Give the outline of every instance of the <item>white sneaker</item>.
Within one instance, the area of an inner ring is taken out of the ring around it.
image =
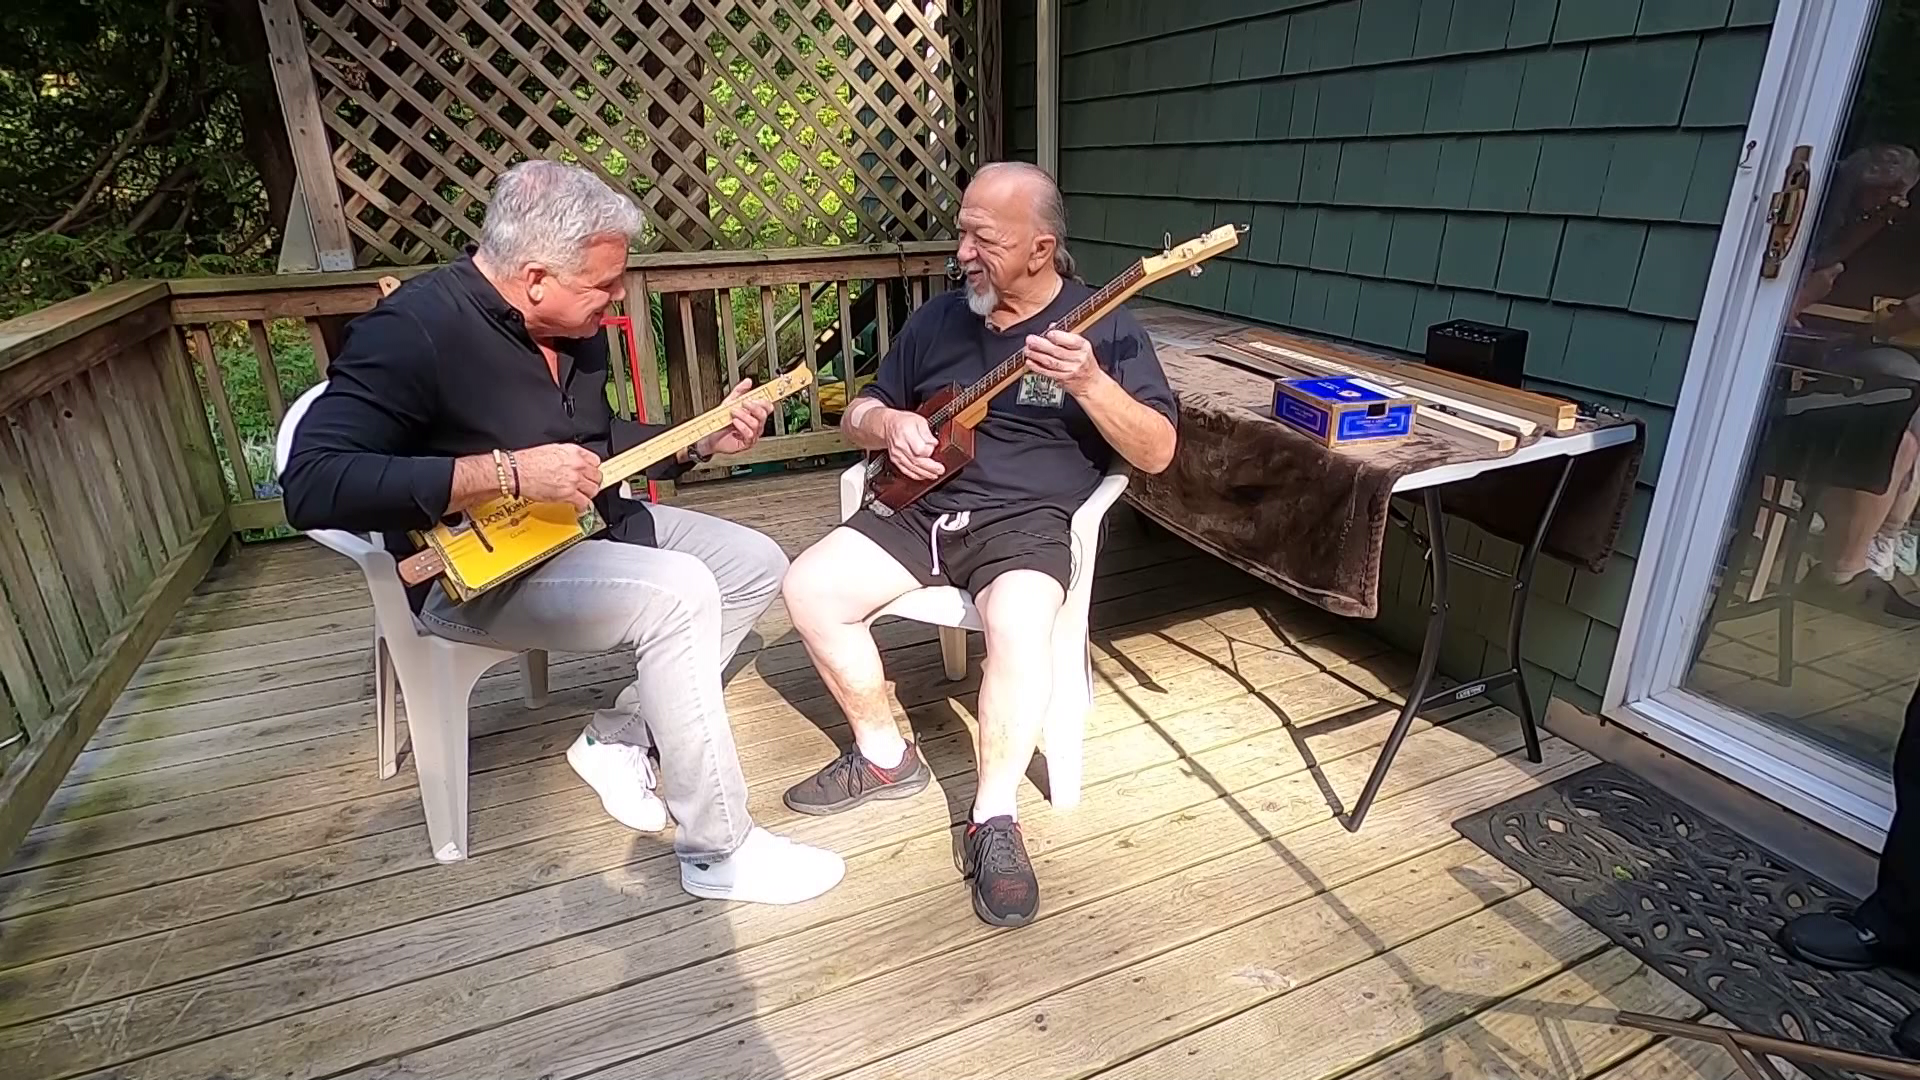
[[[846,870],[843,858],[832,852],[794,842],[755,826],[744,843],[724,860],[697,863],[681,859],[682,888],[694,896],[711,899],[774,904],[795,904],[825,893],[841,881]]]
[[[604,808],[614,819],[630,828],[643,832],[660,832],[666,828],[668,816],[665,804],[655,793],[656,779],[650,758],[643,747],[597,741],[584,730],[566,752],[567,762],[600,796]]]
[[[1884,533],[1878,533],[1871,539],[1867,555],[1868,570],[1881,579],[1891,581],[1898,567],[1898,540]]]

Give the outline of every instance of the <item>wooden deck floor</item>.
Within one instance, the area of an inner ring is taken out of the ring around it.
[[[1476,705],[1415,730],[1363,832],[1349,835],[1333,808],[1358,793],[1411,664],[1372,639],[1137,524],[1123,508],[1102,561],[1094,611],[1100,692],[1088,735],[1085,802],[1055,815],[1029,787],[1022,808],[1044,893],[1042,919],[1016,932],[977,922],[951,864],[951,827],[972,792],[971,683],[945,684],[930,631],[907,623],[881,628],[898,694],[940,778],[923,797],[824,819],[795,818],[780,805],[781,789],[825,760],[846,731],[777,608],[730,685],[729,700],[760,820],[849,856],[847,880],[820,901],[787,909],[697,903],[679,891],[668,844],[611,822],[559,756],[590,710],[624,682],[619,656],[555,656],[550,704],[527,711],[510,670],[484,680],[474,701],[472,859],[446,867],[430,859],[410,765],[382,783],[371,762],[369,609],[351,566],[305,540],[248,550],[205,582],[134,680],[0,880],[0,1073],[9,1078],[634,1077],[1218,1077],[1250,1069],[1262,1077],[1728,1077],[1724,1054],[1609,1026],[1616,1008],[1695,1018],[1702,1007],[1453,832],[1452,819],[1592,763],[1567,743],[1549,739],[1545,764],[1526,763],[1512,716]],[[795,552],[831,522],[831,475],[696,488],[684,501],[764,527]]]

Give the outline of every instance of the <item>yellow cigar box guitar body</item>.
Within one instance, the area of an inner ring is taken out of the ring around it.
[[[410,586],[442,576],[447,593],[462,602],[514,578],[600,530],[605,524],[593,509],[582,514],[565,502],[541,502],[519,497],[497,497],[465,511],[455,520],[412,535],[421,550],[399,562],[400,577]],[[747,400],[774,403],[806,388],[814,379],[811,370],[801,365],[735,400],[720,405],[601,463],[601,489],[611,488],[730,425],[733,409]]]

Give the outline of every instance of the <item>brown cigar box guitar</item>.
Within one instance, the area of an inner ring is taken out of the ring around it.
[[[868,452],[863,504],[884,517],[908,505],[946,481],[972,461],[975,429],[986,417],[991,400],[1023,377],[1029,369],[1024,347],[968,387],[950,386],[929,399],[914,410],[926,418],[937,445],[931,456],[945,471],[930,481],[915,480],[896,471],[886,450]],[[1141,289],[1181,271],[1200,274],[1200,263],[1236,246],[1242,226],[1224,225],[1174,248],[1170,242],[1162,253],[1141,258],[1049,328],[1083,333]]]

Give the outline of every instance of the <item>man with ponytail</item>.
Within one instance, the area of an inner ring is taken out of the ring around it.
[[[841,425],[854,446],[887,453],[902,474],[926,481],[940,475],[934,435],[916,407],[950,385],[970,385],[1024,347],[1029,355],[1025,378],[992,399],[986,419],[975,429],[974,460],[948,480],[899,511],[883,516],[864,509],[794,560],[782,589],[793,623],[854,731],[855,745],[785,795],[791,809],[810,814],[839,813],[871,800],[908,798],[927,787],[932,773],[916,746],[904,739],[890,708],[881,659],[865,621],[883,606],[919,586],[954,585],[970,591],[983,618],[986,650],[978,699],[977,790],[963,841],[961,873],[971,880],[975,913],[991,925],[1022,926],[1037,912],[1038,886],[1018,828],[1017,792],[1035,748],[1052,681],[1050,634],[1073,571],[1069,529],[1072,512],[1092,492],[1116,454],[1132,468],[1158,474],[1171,462],[1176,442],[1176,404],[1146,332],[1122,307],[1079,334],[1051,328],[1095,291],[1077,278],[1066,244],[1065,207],[1054,179],[1032,164],[1005,162],[984,166],[968,185],[957,220],[964,287],[932,299],[913,314],[882,359],[877,376],[848,406]]]

